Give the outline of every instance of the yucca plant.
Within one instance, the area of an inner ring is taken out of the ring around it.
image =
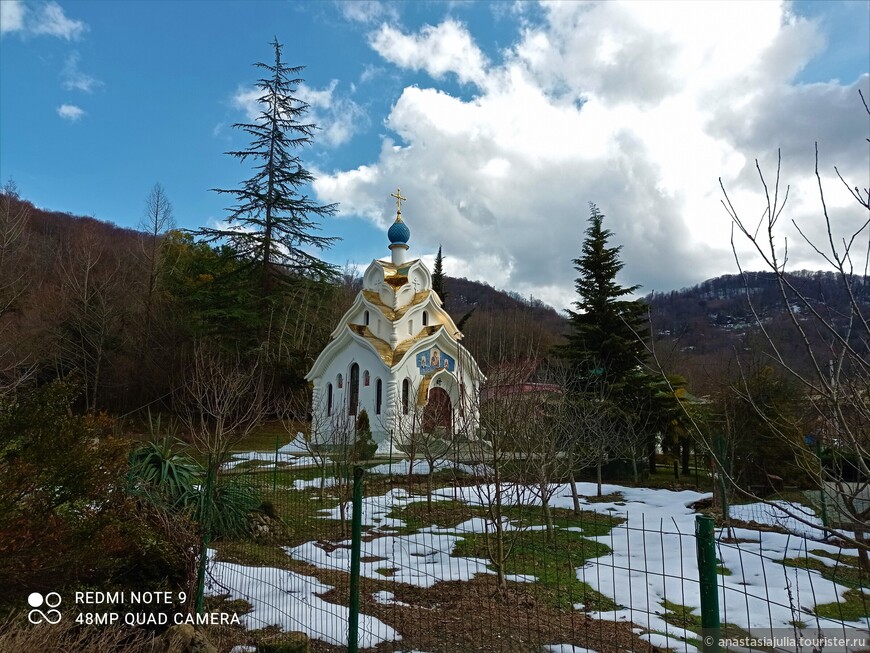
[[[196,497],[197,491],[196,483],[203,473],[202,467],[193,459],[177,450],[179,443],[166,436],[159,440],[147,442],[136,449],[131,453],[129,461],[128,487],[131,494],[138,495],[156,504],[166,506],[173,509],[191,505]]]
[[[211,482],[211,490],[208,490],[209,482],[207,478],[205,488],[197,494],[197,502],[196,517],[210,541],[215,539],[241,537],[247,534],[249,529],[247,515],[260,507],[261,501],[257,489],[252,485],[237,477],[219,476]]]

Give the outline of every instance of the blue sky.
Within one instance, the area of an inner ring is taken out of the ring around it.
[[[367,262],[387,254],[384,232],[395,213],[390,194],[398,186],[409,199],[403,212],[412,230],[412,254],[428,259],[442,243],[448,273],[478,279],[565,307],[573,299],[571,259],[578,254],[590,200],[599,206],[624,253],[623,283],[643,285],[643,292],[676,288],[736,270],[729,243],[730,223],[720,204],[719,176],[749,216],[761,210],[753,160],[768,166],[782,147],[785,175],[794,187],[790,216],[818,227],[812,172],[813,143],[818,140],[827,183],[836,164],[856,185],[867,186],[867,115],[860,112],[859,87],[870,97],[870,2],[603,3],[421,2],[51,2],[0,0],[0,178],[14,180],[23,196],[41,207],[136,226],[153,183],[165,186],[178,226],[192,228],[221,221],[228,201],[208,189],[235,186],[250,170],[222,153],[245,143],[231,123],[247,120],[256,61],[270,61],[273,36],[283,43],[286,62],[306,66],[301,92],[321,130],[302,158],[318,178],[311,192],[324,202],[340,202],[340,215],[322,225],[324,234],[344,238],[325,257],[336,264]],[[861,216],[832,186],[831,201],[846,223]],[[814,267],[811,255],[793,249],[795,266]]]

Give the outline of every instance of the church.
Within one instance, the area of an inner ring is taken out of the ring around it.
[[[312,433],[317,442],[341,444],[353,437],[357,415],[363,410],[368,413],[374,440],[378,443],[378,453],[387,453],[408,444],[415,434],[430,433],[447,438],[458,436],[473,437],[478,429],[480,386],[484,378],[474,359],[459,342],[463,337],[432,287],[432,274],[420,259],[408,260],[410,230],[402,216],[402,201],[406,200],[397,190],[397,216],[388,231],[390,260],[372,260],[363,277],[363,287],[331,335],[330,341],[318,357],[306,378],[312,385]]]

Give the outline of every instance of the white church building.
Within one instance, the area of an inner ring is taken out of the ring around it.
[[[306,378],[313,386],[312,407],[312,432],[317,441],[337,443],[353,435],[357,415],[364,409],[368,414],[374,439],[382,454],[408,443],[414,433],[434,433],[450,438],[458,434],[474,437],[479,423],[478,403],[483,375],[468,351],[458,342],[464,337],[442,306],[442,300],[432,288],[432,274],[420,259],[407,260],[410,231],[402,218],[401,203],[404,199],[397,190],[397,216],[388,231],[391,260],[372,260],[363,277],[363,287],[332,333],[330,341],[318,357]]]

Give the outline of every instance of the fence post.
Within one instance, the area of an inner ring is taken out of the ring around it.
[[[700,586],[701,604],[702,650],[706,653],[719,652],[720,621],[719,617],[717,560],[713,518],[705,515],[697,515],[695,527],[697,558]]]
[[[354,478],[352,504],[352,529],[350,582],[348,641],[348,653],[358,653],[358,648],[359,595],[361,544],[361,534],[363,482],[364,469],[357,465],[354,469]]]

